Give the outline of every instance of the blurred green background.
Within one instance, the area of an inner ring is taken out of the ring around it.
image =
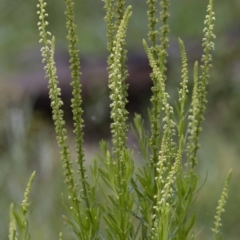
[[[66,240],[69,235],[67,230],[63,223],[62,216],[64,212],[61,202],[61,193],[65,193],[66,189],[63,183],[61,165],[55,139],[54,130],[51,123],[33,111],[33,99],[15,85],[16,80],[24,77],[26,73],[38,74],[39,68],[43,68],[38,57],[36,63],[31,62],[31,57],[25,60],[26,56],[39,52],[36,6],[37,1],[27,0],[0,0],[0,79],[2,87],[0,87],[0,196],[0,239],[7,240],[8,224],[8,210],[11,202],[17,203],[21,202],[28,178],[33,170],[38,171],[31,195],[32,205],[32,211],[30,217],[30,231],[33,239],[57,239],[59,232],[63,231]],[[224,180],[229,169],[233,167],[233,174],[229,190],[229,197],[223,217],[223,239],[235,240],[240,239],[240,213],[239,209],[240,197],[239,181],[240,175],[239,155],[240,131],[239,125],[240,109],[240,43],[240,0],[219,0],[214,2],[216,13],[216,19],[215,32],[217,36],[214,57],[214,68],[211,72],[211,79],[209,87],[209,99],[203,131],[201,138],[201,149],[199,153],[199,165],[198,169],[200,176],[199,186],[208,177],[196,199],[193,211],[198,215],[198,223],[195,231],[198,235],[198,239],[210,239],[211,230],[217,202],[221,193]],[[208,0],[179,0],[171,2],[171,17],[169,21],[171,30],[170,37],[174,47],[170,48],[168,89],[173,99],[180,79],[179,51],[175,44],[178,37],[182,38],[187,46],[193,46],[187,51],[190,58],[190,68],[201,51],[201,43],[203,23]],[[97,57],[106,56],[106,32],[103,7],[103,2],[99,0],[76,0],[76,21],[78,26],[79,46],[82,55]],[[128,49],[135,52],[143,52],[142,39],[146,38],[147,26],[146,3],[140,0],[127,0],[133,7],[133,15],[130,21],[127,40]],[[57,46],[57,51],[67,50],[64,9],[64,1],[48,0],[47,10],[49,14],[50,31],[56,36]],[[87,164],[89,165],[98,148],[96,142],[85,142]],[[71,127],[69,127],[70,145],[74,146]]]

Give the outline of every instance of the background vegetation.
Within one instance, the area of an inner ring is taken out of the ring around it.
[[[239,165],[239,130],[238,121],[240,113],[239,97],[240,85],[240,76],[239,72],[240,54],[238,41],[240,32],[236,25],[239,19],[239,12],[240,6],[237,0],[228,1],[220,0],[215,2],[216,16],[216,33],[217,37],[214,67],[209,88],[209,101],[206,115],[205,128],[201,137],[202,145],[200,153],[199,171],[202,176],[207,176],[207,180],[200,192],[196,201],[194,210],[199,216],[198,228],[199,234],[199,239],[208,239],[217,201],[221,192],[223,181],[229,168],[234,169],[229,192],[229,198],[226,207],[226,212],[223,216],[223,239],[239,239],[239,231],[240,214],[238,214],[238,204],[240,200],[240,194],[238,180],[240,176]],[[56,147],[54,131],[50,125],[35,117],[31,108],[32,104],[24,97],[21,105],[19,104],[9,105],[6,95],[1,94],[0,141],[0,211],[1,215],[0,234],[0,239],[7,239],[9,202],[20,202],[28,179],[32,170],[38,170],[32,192],[32,202],[34,209],[31,215],[31,234],[33,239],[56,239],[60,229],[64,229],[61,216],[64,211],[61,204],[60,194],[66,190],[63,185],[62,172],[58,152]],[[24,55],[39,48],[38,42],[36,4],[31,1],[11,1],[2,0],[0,4],[1,17],[0,26],[0,64],[1,82],[3,86],[11,79],[12,75],[17,76],[33,70],[28,63],[22,61]],[[104,13],[102,9],[103,3],[99,1],[89,0],[78,0],[76,4],[77,19],[79,36],[79,44],[82,54],[105,54],[106,42],[105,24],[103,20]],[[207,0],[199,1],[182,0],[172,3],[171,7],[172,15],[170,19],[171,37],[180,37],[185,40],[185,45],[194,41],[201,41],[201,33]],[[127,39],[128,48],[137,51],[142,51],[141,39],[146,36],[147,26],[144,1],[131,0],[134,12],[130,22],[128,40]],[[66,33],[64,19],[64,3],[51,0],[48,5],[50,28],[58,40],[57,48],[62,49],[66,42],[65,37]],[[176,88],[176,84],[179,80],[175,75],[180,73],[180,68],[175,67],[170,74],[169,86],[170,90]],[[86,158],[90,161],[98,145],[86,143]],[[13,99],[18,94],[17,89],[12,93],[13,88],[7,95],[13,95]],[[177,57],[173,59],[173,64],[179,63]],[[201,182],[205,181],[204,177]]]

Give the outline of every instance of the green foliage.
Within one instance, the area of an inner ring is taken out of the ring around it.
[[[29,227],[29,222],[27,218],[27,214],[29,209],[30,204],[29,199],[30,192],[33,182],[35,176],[35,172],[33,172],[28,182],[27,187],[24,194],[24,198],[20,206],[19,212],[14,210],[14,206],[12,203],[10,206],[10,211],[9,236],[9,240],[19,240],[17,239],[26,240],[30,240]]]
[[[222,239],[221,234],[220,228],[222,224],[221,223],[221,215],[224,211],[224,207],[226,203],[226,200],[228,196],[228,188],[230,179],[232,174],[232,170],[231,169],[228,173],[224,186],[221,196],[219,200],[218,205],[216,209],[217,210],[216,212],[214,224],[214,228],[212,230],[214,234],[213,236],[213,240],[218,240]]]
[[[126,6],[125,0],[104,0],[105,5],[108,42],[107,48],[109,52],[108,65],[110,97],[112,143],[110,148],[104,140],[100,144],[101,154],[96,158],[91,169],[93,182],[88,181],[86,171],[83,144],[83,128],[80,72],[79,51],[76,46],[77,41],[76,28],[74,17],[74,4],[72,0],[66,0],[66,23],[68,34],[71,76],[72,76],[72,106],[77,157],[77,172],[74,171],[67,139],[67,133],[63,117],[61,91],[58,86],[57,72],[54,57],[55,40],[47,30],[46,11],[46,2],[39,0],[38,6],[40,41],[43,45],[41,50],[46,73],[49,83],[49,94],[51,101],[53,118],[64,171],[65,181],[68,188],[68,201],[63,199],[63,203],[68,213],[64,218],[75,239],[117,239],[122,240],[131,239],[182,240],[196,238],[193,229],[195,217],[190,210],[197,187],[198,177],[196,170],[200,134],[207,98],[207,87],[212,59],[211,52],[214,48],[213,22],[215,19],[213,9],[213,1],[209,0],[206,18],[204,22],[203,55],[198,70],[198,62],[195,63],[193,79],[194,85],[190,106],[188,106],[188,68],[186,51],[183,42],[179,39],[182,64],[182,79],[178,92],[178,100],[175,104],[175,110],[169,103],[170,96],[166,91],[167,50],[169,43],[168,36],[169,28],[168,24],[170,1],[166,0],[160,1],[161,11],[158,18],[156,0],[148,0],[149,43],[143,39],[143,46],[147,54],[152,71],[151,76],[153,82],[151,103],[153,107],[149,110],[150,130],[144,129],[144,121],[140,115],[136,115],[132,129],[139,142],[139,146],[144,165],[135,171],[133,150],[126,145],[128,127],[128,113],[126,109],[127,99],[127,85],[125,81],[128,75],[126,64],[127,53],[126,44],[127,26],[132,13],[132,6]],[[219,203],[213,229],[214,234],[213,239],[219,239],[222,212],[227,196],[227,190],[231,174],[229,172]],[[25,235],[21,239],[28,239],[26,220],[17,216],[11,205],[10,218],[10,239],[17,239],[16,221],[22,228]],[[29,182],[21,208],[24,218],[28,209],[28,197],[33,175]],[[159,20],[162,25],[158,30],[156,24]],[[64,239],[61,232],[58,239]],[[100,193],[104,201],[99,200]]]

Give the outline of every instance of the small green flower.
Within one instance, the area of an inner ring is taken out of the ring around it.
[[[224,211],[224,207],[226,203],[226,200],[228,196],[228,188],[232,173],[232,168],[228,173],[221,196],[218,202],[218,205],[216,209],[216,214],[214,218],[215,218],[214,224],[214,228],[212,228],[213,234],[213,240],[218,240],[220,236],[221,232],[220,229],[222,225],[221,222],[221,216]]]
[[[26,215],[27,212],[30,204],[29,202],[29,198],[30,192],[33,182],[33,181],[35,177],[36,172],[34,171],[30,177],[29,181],[28,182],[27,187],[24,194],[24,198],[22,202],[21,207],[23,215]]]

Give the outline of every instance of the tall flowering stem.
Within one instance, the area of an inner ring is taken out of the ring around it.
[[[73,97],[71,103],[72,101],[72,108],[74,124],[74,129],[76,145],[75,145],[78,156],[77,155],[78,172],[82,186],[83,198],[85,202],[89,217],[93,222],[93,218],[90,211],[91,205],[90,207],[90,202],[88,193],[89,189],[89,186],[87,181],[86,170],[84,163],[85,159],[84,160],[83,139],[83,111],[81,107],[82,102],[81,95],[80,70],[79,51],[76,46],[78,39],[76,32],[76,25],[74,21],[74,2],[71,0],[65,0],[66,8],[66,12],[65,12],[67,20],[66,25],[68,32],[67,38],[69,43],[68,48],[69,53],[70,57],[70,65],[72,81],[71,85],[72,85],[73,89],[72,93]]]
[[[50,81],[48,82],[49,94],[51,101],[52,112],[57,138],[58,144],[61,150],[61,156],[63,164],[65,170],[64,174],[66,178],[65,181],[68,185],[69,189],[72,190],[76,188],[74,181],[73,171],[72,168],[72,164],[70,160],[70,153],[69,148],[67,144],[67,139],[65,126],[65,122],[63,119],[63,112],[61,108],[63,103],[60,97],[61,95],[61,91],[57,84],[59,84],[56,72],[56,68],[54,60],[55,39],[53,36],[50,40],[49,37],[51,37],[51,33],[46,30],[48,23],[45,19],[48,15],[45,11],[46,4],[43,0],[39,0],[39,4],[37,6],[39,9],[38,13],[40,21],[38,23],[40,35],[40,44],[42,41],[44,46],[41,49],[44,64],[46,61],[46,66],[43,68],[46,72],[46,77]]]
[[[160,18],[162,25],[160,30],[156,30],[156,25],[159,20],[155,15],[157,9],[155,5],[157,1],[153,0],[149,0],[147,1],[149,8],[148,12],[149,26],[149,30],[148,37],[152,45],[149,49],[152,55],[156,65],[156,67],[160,69],[163,81],[167,80],[165,75],[167,58],[168,39],[167,35],[169,31],[169,27],[168,26],[167,21],[169,17],[169,4],[170,6],[169,0],[160,1],[161,10],[160,14]],[[161,135],[159,134],[161,131],[160,116],[162,108],[162,97],[163,99],[160,83],[156,78],[156,77],[152,72],[151,76],[153,83],[152,91],[153,93],[151,98],[152,106],[150,117],[151,119],[151,134],[150,143],[152,150],[152,155],[150,161],[154,167],[158,160],[158,154],[160,142]],[[158,44],[157,39],[158,34],[160,37],[160,44]],[[156,170],[153,175],[156,176]]]
[[[108,64],[109,66],[111,62],[113,58],[114,57],[110,55],[113,54],[114,41],[116,26],[114,19],[115,15],[114,6],[113,1],[115,0],[106,0],[104,1],[105,3],[104,8],[106,12],[104,19],[107,25],[107,38],[108,36],[107,50],[111,53],[108,58]]]
[[[213,0],[209,0],[209,4],[207,8],[207,14],[204,22],[205,26],[204,31],[203,29],[204,34],[203,43],[202,42],[203,50],[203,55],[202,55],[200,68],[201,72],[198,81],[195,73],[195,81],[197,84],[197,88],[194,90],[196,94],[193,95],[193,99],[190,111],[189,119],[188,136],[189,134],[188,141],[188,150],[187,154],[188,154],[189,167],[194,168],[197,163],[197,159],[196,154],[199,147],[199,136],[202,130],[201,124],[204,119],[204,114],[206,106],[207,100],[206,101],[207,92],[206,88],[207,88],[209,77],[209,71],[212,66],[212,58],[211,51],[214,50],[214,46],[213,39],[215,39],[215,35],[213,33],[214,24],[213,23],[215,20],[215,14],[213,10]],[[193,104],[196,102],[197,106]]]
[[[68,187],[69,198],[71,205],[72,215],[76,222],[78,222],[78,228],[82,225],[81,215],[82,215],[79,205],[80,199],[77,193],[77,185],[74,178],[74,171],[73,171],[69,148],[67,144],[67,138],[66,133],[65,122],[63,119],[63,111],[61,108],[63,104],[61,97],[61,91],[57,84],[59,84],[56,72],[56,66],[54,61],[55,39],[53,36],[50,40],[51,33],[46,30],[48,23],[45,18],[49,15],[44,11],[47,4],[43,0],[39,0],[39,4],[36,6],[40,9],[38,10],[39,20],[38,24],[40,35],[40,43],[43,43],[43,47],[41,49],[44,64],[46,62],[44,69],[46,73],[46,77],[49,81],[48,84],[49,92],[49,96],[51,101],[52,113],[56,133],[57,137],[57,141],[60,148],[61,159],[63,164],[64,174],[65,178],[65,182]],[[82,234],[80,230],[75,227],[75,231],[77,235],[81,236]]]
[[[181,53],[182,65],[182,80],[180,84],[181,86],[178,93],[179,99],[179,103],[180,107],[179,112],[179,119],[178,132],[179,140],[184,133],[185,107],[187,99],[188,92],[188,70],[187,57],[184,45],[181,39],[179,39],[179,44]]]
[[[165,75],[168,40],[167,34],[169,30],[167,22],[169,15],[169,0],[160,1],[161,10],[159,18],[155,16],[157,12],[156,0],[147,0],[148,8],[148,22],[149,29],[148,38],[151,44],[151,47],[147,47],[146,41],[144,44],[145,50],[149,58],[150,64],[152,68],[154,67],[153,71],[150,76],[153,82],[152,92],[152,96],[150,100],[152,104],[150,112],[151,133],[150,140],[151,153],[150,160],[149,171],[152,171],[152,185],[150,189],[152,189],[152,195],[156,195],[158,187],[154,179],[158,176],[157,167],[159,163],[159,153],[161,146],[166,144],[166,142],[161,144],[164,138],[169,143],[169,138],[171,134],[169,136],[168,134],[170,130],[170,124],[165,134],[165,138],[162,134],[162,129],[161,117],[162,111],[165,112],[169,110],[166,107],[166,98],[168,98],[167,94],[165,91],[165,86],[164,82],[166,79]],[[162,25],[160,29],[157,29],[157,23],[160,21]],[[165,120],[168,118],[168,123],[170,123],[169,119],[169,115],[167,112],[167,116],[163,119]],[[156,207],[156,198],[154,198],[152,204]],[[153,209],[153,215],[155,215],[156,209]]]
[[[107,197],[108,205],[113,207],[106,209],[111,219],[104,218],[109,230],[108,231],[109,236],[114,236],[121,240],[129,239],[129,235],[133,234],[132,211],[134,203],[134,199],[133,195],[130,191],[130,187],[133,170],[133,164],[129,150],[126,145],[127,134],[128,126],[127,127],[128,111],[126,110],[127,98],[127,87],[126,80],[128,73],[126,69],[126,32],[129,19],[132,13],[131,6],[125,7],[125,1],[121,0],[114,1],[106,0],[105,5],[106,15],[105,20],[107,24],[108,47],[109,53],[108,62],[109,84],[111,105],[110,103],[111,112],[110,116],[112,120],[111,126],[112,140],[112,152],[105,150],[105,164],[107,168],[106,172],[101,169],[102,177],[106,184],[114,192],[113,197]],[[113,14],[109,12],[113,10]]]
[[[119,172],[120,177],[124,170],[123,157],[124,152],[126,149],[126,142],[127,126],[126,122],[128,117],[128,113],[126,109],[127,99],[127,88],[126,79],[128,74],[125,66],[126,58],[125,41],[127,24],[129,19],[131,15],[131,7],[127,8],[124,14],[119,9],[116,15],[112,16],[108,15],[112,7],[113,2],[109,0],[106,0],[105,4],[105,8],[107,12],[105,19],[107,23],[107,29],[111,29],[108,32],[109,42],[113,41],[108,48],[110,55],[108,59],[109,83],[111,105],[110,103],[111,112],[110,116],[112,120],[111,128],[113,148],[114,158],[116,159],[115,163],[117,168]],[[118,29],[115,36],[115,41],[113,36],[114,32],[111,30],[113,25],[116,26],[119,24]],[[123,1],[117,1],[116,5],[121,7],[125,6],[124,5]],[[115,24],[112,24],[113,17],[117,18]],[[121,20],[120,25],[118,22],[120,18]],[[120,13],[122,13],[122,17],[120,17]]]
[[[30,239],[29,226],[29,222],[27,218],[27,214],[29,211],[30,203],[29,199],[30,193],[35,176],[35,170],[31,175],[27,184],[27,185],[26,189],[24,193],[24,197],[22,202],[20,205],[20,211],[15,211],[14,206],[12,203],[10,206],[10,215],[9,234],[9,240],[17,240],[19,239],[24,240],[28,240]]]
[[[172,193],[172,186],[175,180],[175,176],[179,168],[181,160],[181,154],[183,150],[183,146],[181,143],[177,158],[172,166],[170,165],[173,161],[173,157],[175,156],[173,147],[174,143],[173,144],[172,138],[175,133],[174,129],[175,125],[172,119],[173,117],[173,109],[168,102],[169,94],[166,92],[163,74],[160,69],[145,41],[143,41],[143,44],[153,71],[153,75],[157,80],[159,84],[159,91],[161,95],[162,109],[165,115],[163,119],[163,136],[162,136],[160,149],[158,153],[158,161],[155,166],[156,172],[154,179],[156,188],[154,195],[153,209],[154,209],[152,216],[153,216],[153,227],[152,237],[154,240],[154,236],[163,235],[167,234],[161,231],[167,231],[167,228],[163,227],[162,223],[167,223],[167,221],[159,219],[163,219],[163,215],[166,217],[169,213],[169,204],[168,202]]]
[[[221,233],[220,229],[222,225],[221,222],[221,216],[224,211],[224,207],[226,203],[226,200],[228,196],[228,188],[232,173],[232,168],[228,173],[227,177],[225,181],[224,188],[223,188],[221,196],[218,202],[218,205],[216,209],[216,214],[214,218],[215,218],[214,224],[214,228],[212,229],[213,233],[213,238],[211,239],[216,240],[221,239]]]
[[[156,4],[157,0],[147,0],[148,8],[149,8],[147,12],[148,16],[148,22],[149,31],[148,35],[149,41],[151,41],[154,47],[157,45],[157,38],[159,34],[159,33],[156,29],[156,24],[158,23],[159,19],[155,16],[157,11],[157,9]]]
[[[169,43],[168,34],[170,30],[168,25],[167,22],[167,21],[170,16],[169,10],[170,6],[170,1],[168,0],[163,0],[160,2],[161,10],[160,15],[160,19],[162,23],[162,25],[160,29],[160,51],[162,62],[160,66],[163,73],[163,77],[165,81],[166,79],[165,73],[167,69],[166,66],[168,53],[167,52],[167,48],[169,47]]]

